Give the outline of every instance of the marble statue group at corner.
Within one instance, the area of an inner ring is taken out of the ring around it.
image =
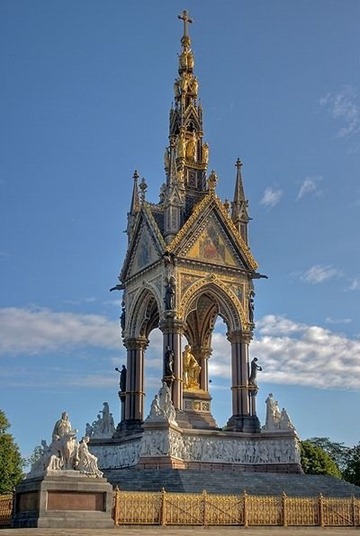
[[[292,430],[296,432],[295,428],[285,408],[280,410],[278,403],[273,397],[273,393],[270,393],[265,401],[266,405],[266,417],[265,424],[261,429],[265,431],[277,431]],[[262,367],[258,364],[258,358],[254,357],[250,364],[249,384],[258,391],[257,376],[258,371],[262,371]]]
[[[265,425],[263,426],[263,430],[275,431],[278,430],[296,430],[285,408],[280,411],[278,403],[273,397],[273,393],[270,393],[265,401],[266,405],[266,416]]]
[[[176,420],[176,411],[171,398],[171,392],[169,387],[165,381],[163,381],[162,386],[157,395],[156,393],[152,402],[149,415],[146,420],[146,422],[153,422],[166,421],[170,424],[177,425]]]
[[[85,433],[87,437],[96,438],[111,438],[115,430],[114,420],[112,413],[110,413],[109,405],[106,401],[103,404],[103,409],[99,413],[96,420],[92,424],[86,423]]]
[[[67,413],[63,412],[60,419],[55,423],[52,435],[52,440],[49,446],[46,441],[42,440],[38,458],[32,465],[31,470],[27,477],[32,477],[40,473],[47,473],[50,471],[77,471],[88,476],[101,478],[103,474],[98,468],[96,456],[90,453],[88,447],[89,437],[85,436],[79,443],[76,439],[77,430],[73,430]]]

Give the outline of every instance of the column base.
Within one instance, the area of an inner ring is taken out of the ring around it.
[[[256,415],[252,416],[245,415],[233,415],[228,421],[225,430],[240,432],[253,433],[261,433],[261,428],[260,421]]]

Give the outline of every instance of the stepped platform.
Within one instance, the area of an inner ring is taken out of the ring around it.
[[[167,469],[143,469],[129,468],[118,470],[105,470],[106,477],[111,484],[125,491],[148,491],[157,492],[163,488],[168,492],[191,493],[200,493],[205,489],[208,493],[221,494],[240,494],[245,491],[252,495],[279,495],[284,492],[289,496],[316,496],[321,493],[328,497],[348,497],[353,496],[360,497],[360,487],[356,486],[334,477],[318,475],[259,473],[251,473],[232,471],[206,471]]]

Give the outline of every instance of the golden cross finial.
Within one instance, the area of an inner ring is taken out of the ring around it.
[[[181,13],[183,14],[178,15],[178,18],[182,20],[183,20],[184,26],[184,37],[188,37],[188,23],[192,23],[193,21],[189,16],[189,14],[187,10],[185,10]]]

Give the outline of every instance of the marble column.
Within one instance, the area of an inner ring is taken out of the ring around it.
[[[183,366],[181,350],[181,338],[183,331],[183,323],[172,318],[166,318],[161,322],[159,327],[163,334],[163,356],[165,356],[165,352],[168,345],[174,353],[174,361],[173,368],[175,377],[172,386],[172,401],[176,410],[183,410]]]
[[[127,424],[134,423],[135,425],[139,424],[143,421],[144,417],[144,352],[148,344],[147,338],[140,338],[128,338],[124,340],[124,344],[127,349],[127,369],[126,386],[125,409],[125,421]]]
[[[251,339],[251,333],[238,330],[228,334],[228,338],[231,344],[232,398],[232,409],[233,415],[229,420],[227,426],[230,429],[247,432],[256,432],[260,431],[260,425],[256,415],[254,401],[252,397],[251,386],[249,386],[249,346]]]

